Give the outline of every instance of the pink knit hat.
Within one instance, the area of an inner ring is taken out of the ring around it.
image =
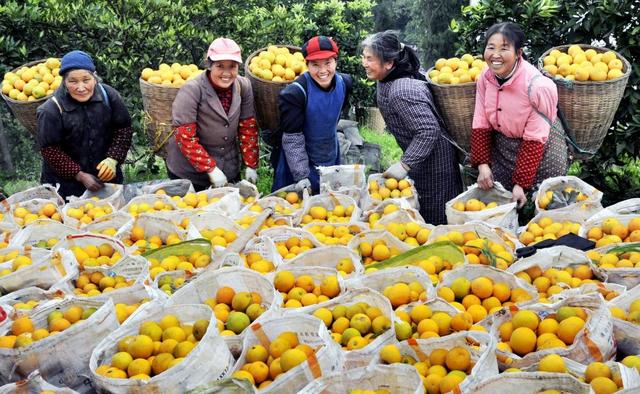
[[[207,53],[207,57],[212,61],[216,61],[229,60],[234,61],[241,64],[242,62],[241,54],[241,50],[235,41],[227,38],[216,38],[210,45]]]

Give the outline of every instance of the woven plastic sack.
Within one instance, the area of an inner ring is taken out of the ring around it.
[[[566,203],[561,201],[557,203],[560,207],[551,209],[548,206],[546,210],[564,210],[572,212],[578,217],[584,220],[595,214],[602,209],[601,201],[603,193],[587,183],[576,177],[572,176],[562,176],[549,178],[543,181],[538,189],[538,191],[534,197],[535,208],[536,214],[546,209],[541,209],[540,202],[548,190],[563,190],[568,187],[572,188],[587,195],[588,199],[580,202]]]
[[[305,275],[311,277],[316,285],[319,285],[327,277],[332,276],[336,276],[338,281],[339,290],[339,294],[327,301],[307,306],[304,306],[296,308],[284,308],[283,302],[279,306],[282,308],[281,313],[285,315],[306,313],[327,305],[337,298],[346,293],[346,285],[344,280],[337,272],[335,268],[315,266],[294,266],[290,265],[286,268],[278,268],[275,272],[270,274],[269,276],[272,282],[278,272],[285,271],[285,270],[291,272],[295,278]]]
[[[437,238],[453,231],[457,231],[462,233],[467,232],[475,232],[479,238],[484,238],[494,243],[501,244],[508,252],[513,253],[513,249],[510,245],[506,243],[501,234],[485,223],[475,221],[460,225],[441,225],[436,227],[431,232],[427,243],[435,242]]]
[[[166,195],[171,196],[177,196],[182,197],[188,193],[194,193],[195,191],[192,184],[190,180],[186,179],[175,179],[173,180],[168,180],[153,184],[143,186],[141,190],[143,194],[156,194],[156,191],[163,190]]]
[[[593,394],[589,385],[581,382],[570,374],[548,373],[518,372],[513,372],[496,375],[482,381],[470,388],[468,392],[476,394],[537,394],[546,390],[557,390],[564,393],[581,394]]]
[[[357,251],[359,246],[362,242],[367,242],[371,244],[376,240],[380,239],[384,241],[386,245],[389,249],[395,248],[398,252],[400,254],[409,250],[413,247],[401,241],[386,230],[369,230],[371,231],[366,231],[359,234],[355,235],[348,245],[350,249]]]
[[[127,248],[125,246],[121,241],[115,238],[99,234],[86,234],[69,235],[56,244],[52,249],[53,251],[66,250],[70,250],[75,247],[85,248],[90,245],[97,247],[103,244],[107,244],[113,249],[114,253],[118,253],[122,257],[128,254]]]
[[[549,218],[555,223],[565,223],[563,222],[577,223],[580,227],[581,230],[584,225],[584,221],[581,217],[577,217],[573,213],[569,211],[564,211],[552,210],[550,211],[542,211],[537,214],[529,221],[527,225],[522,227],[518,229],[519,240],[522,241],[522,235],[524,232],[529,230],[529,226],[534,223],[538,224],[542,218]],[[530,245],[530,243],[524,246]],[[578,234],[581,232],[579,230]],[[531,234],[535,236],[536,236],[532,233]]]
[[[533,352],[521,357],[513,353],[496,350],[501,367],[507,368],[512,367],[523,368],[535,363],[548,354],[557,354],[583,364],[588,364],[594,361],[606,361],[615,355],[616,348],[613,333],[613,324],[611,320],[611,314],[600,295],[592,293],[568,298],[554,304],[540,304],[530,305],[520,308],[536,312],[540,318],[554,313],[562,306],[580,307],[586,310],[588,318],[584,326],[575,337],[573,344],[564,348],[554,348]],[[508,309],[504,308],[494,314],[490,332],[497,339],[499,335],[498,328],[504,323],[512,320],[512,316],[517,312],[518,307]]]
[[[276,269],[283,261],[281,256],[278,252],[272,239],[264,236],[259,236],[250,240],[245,246],[241,253],[247,255],[250,253],[257,253],[261,255],[263,259],[272,262]],[[239,253],[227,253],[222,259],[222,266],[244,266],[244,263]]]
[[[587,220],[581,230],[579,235],[585,238],[588,238],[587,235],[589,231],[593,228],[598,227],[602,227],[606,219],[611,218],[618,220],[622,225],[628,226],[632,219],[640,218],[640,215],[613,215],[609,216],[603,217],[596,219],[591,219]]]
[[[0,222],[0,249],[6,247],[12,241],[12,237],[21,229],[12,222],[4,221],[6,222]],[[11,216],[6,216],[9,217]],[[20,246],[22,245],[17,245]]]
[[[406,200],[402,199],[387,199],[375,206],[366,208],[361,215],[361,220],[369,223],[369,219],[372,214],[377,213],[381,219],[387,216],[393,214],[385,214],[384,211],[385,207],[389,205],[393,205],[399,208],[399,210],[405,210],[410,212],[409,214],[414,220],[425,222],[418,210],[412,208],[410,204]]]
[[[629,289],[633,288],[640,284],[640,268],[601,268],[601,270],[605,272],[608,277],[608,281],[614,283],[622,285]],[[630,250],[636,251],[640,251],[640,242],[636,243],[614,244],[595,249],[594,252],[602,255],[608,253],[613,253],[619,256]]]
[[[30,246],[34,247],[38,245],[45,245],[49,239],[56,239],[58,240],[72,234],[79,234],[80,230],[74,228],[54,220],[46,219],[40,219],[33,222],[15,233],[10,242],[9,246],[16,247],[23,247]]]
[[[198,386],[218,380],[226,376],[233,366],[233,357],[217,331],[216,320],[211,309],[203,305],[179,305],[167,307],[157,301],[153,303],[147,303],[144,308],[125,324],[121,326],[100,342],[94,349],[89,362],[92,378],[98,390],[113,393],[128,393],[139,392],[172,393],[185,392]],[[100,365],[109,363],[112,357],[117,351],[117,342],[126,336],[138,334],[140,325],[147,321],[158,321],[165,315],[174,315],[183,323],[191,324],[200,319],[204,319],[209,321],[208,329],[200,341],[186,357],[178,364],[147,381],[128,379],[113,379],[96,374],[96,368]]]
[[[422,217],[419,212],[414,209],[410,208],[406,208],[404,209],[399,209],[399,210],[383,216],[375,223],[385,226],[390,223],[398,223],[405,224],[413,222],[418,224],[422,227],[431,230],[436,227],[426,223]]]
[[[234,187],[238,189],[241,199],[244,199],[243,204],[247,204],[257,200],[260,198],[260,193],[258,190],[257,186],[253,184],[248,181],[244,179],[233,185]]]
[[[517,261],[509,267],[506,271],[515,274],[536,266],[545,271],[551,268],[563,269],[573,265],[586,264],[590,266],[595,279],[605,282],[608,277],[605,271],[596,266],[584,252],[567,246],[560,245],[537,250],[535,254]],[[559,286],[569,288],[569,286],[562,283],[558,283]]]
[[[356,200],[344,194],[338,193],[327,193],[313,196],[305,200],[302,210],[299,215],[299,224],[303,222],[305,215],[309,215],[310,209],[315,206],[319,206],[323,207],[328,211],[332,211],[336,206],[341,205],[346,209],[350,206],[354,207],[348,221],[336,223],[347,223],[356,222],[360,219],[361,211]]]
[[[270,238],[274,243],[283,242],[292,237],[296,237],[302,239],[306,239],[310,240],[314,247],[318,247],[323,246],[320,242],[318,242],[314,235],[307,231],[299,228],[281,226],[267,229],[260,232],[260,236]]]
[[[449,350],[455,347],[462,347],[469,351],[474,365],[471,371],[459,385],[460,392],[469,392],[469,387],[483,380],[498,374],[498,364],[495,355],[495,343],[492,337],[488,333],[480,332],[468,331],[451,334],[443,338],[417,339],[411,338],[398,344],[401,354],[410,356],[419,361],[423,361],[428,360],[431,352],[437,349],[445,349]],[[372,363],[381,363],[379,355],[372,360]]]
[[[62,198],[57,192],[58,188],[48,184],[44,184],[19,192],[15,193],[8,197],[6,201],[12,206],[18,203],[25,202],[32,199],[44,199],[53,202],[57,205],[62,205],[66,202]]]
[[[86,204],[89,203],[93,204],[97,209],[98,207],[111,209],[109,214],[116,212],[116,210],[113,205],[106,201],[82,200],[76,200],[68,203],[62,207],[61,214],[63,221],[63,223],[71,227],[78,228],[83,228],[87,226],[87,224],[81,222],[77,219],[72,217],[68,215],[69,209],[82,207]]]
[[[413,366],[404,364],[393,364],[389,365],[370,365],[365,367],[350,369],[347,373],[343,372],[339,372],[319,378],[310,383],[299,392],[301,394],[317,394],[348,393],[352,390],[378,390],[383,389],[395,394],[421,394],[425,392],[421,377]]]
[[[420,268],[413,266],[390,268],[365,274],[348,280],[346,282],[347,289],[364,288],[369,288],[382,293],[386,287],[401,282],[408,284],[412,282],[418,282],[425,290],[427,296],[425,300],[433,300],[436,296],[436,291],[428,274]]]
[[[114,303],[127,303],[131,295],[135,295],[150,294],[147,289],[149,281],[149,264],[142,256],[126,255],[114,265],[109,267],[86,267],[83,273],[101,272],[105,276],[115,277],[116,276],[123,276],[127,281],[132,280],[135,282],[130,286],[120,288],[89,298],[92,299],[112,299]],[[61,290],[69,293],[73,292],[75,286],[75,282],[78,278],[80,272],[76,272],[73,276],[69,276],[52,287],[51,290]]]
[[[254,345],[259,344],[268,349],[271,342],[284,332],[293,332],[297,334],[299,343],[308,345],[313,348],[318,348],[314,355],[310,357],[305,361],[281,375],[268,386],[260,391],[260,393],[297,393],[314,379],[339,371],[342,367],[343,360],[339,346],[334,342],[322,321],[312,316],[298,315],[267,320],[257,323],[253,323],[245,332],[243,343],[243,351],[234,367],[234,371],[239,370],[246,362],[247,351]]]
[[[445,210],[448,224],[464,224],[470,221],[476,220],[481,221],[504,228],[514,233],[517,233],[518,223],[518,214],[516,208],[516,203],[512,201],[512,193],[508,191],[497,181],[492,189],[486,190],[480,189],[477,184],[471,186],[461,194],[446,203]],[[499,205],[494,208],[477,211],[459,211],[453,207],[456,202],[465,202],[471,199],[477,199],[487,204],[491,202],[495,202]]]
[[[78,270],[76,263],[75,258],[71,252],[64,250],[56,252],[35,248],[30,250],[26,249],[23,254],[31,257],[32,264],[21,268],[0,278],[0,288],[5,293],[32,286],[41,288],[46,290],[54,286],[59,282],[67,280],[77,274]],[[0,264],[0,270],[7,268],[11,268],[12,260],[7,262]],[[2,251],[11,250],[8,248]]]
[[[283,219],[290,225],[297,221],[301,209],[295,207],[284,199],[276,196],[269,196],[261,198],[253,203],[247,205],[238,212],[233,215],[233,218],[238,220],[247,215],[254,216],[257,212],[252,207],[256,205],[262,208],[263,211],[270,209],[274,212],[270,215],[275,219]]]
[[[200,304],[211,298],[215,299],[217,291],[222,287],[229,286],[237,292],[257,292],[262,298],[261,304],[266,311],[255,321],[263,321],[278,308],[282,301],[282,297],[275,289],[269,280],[255,271],[236,267],[227,267],[217,270],[207,270],[179,289],[167,300],[167,306],[196,303]],[[237,335],[223,337],[232,354],[239,355],[242,350],[242,335]]]
[[[0,388],[0,394],[21,394],[35,392],[51,391],[57,394],[77,394],[78,392],[69,388],[62,388],[45,381],[38,370],[36,370],[30,374],[26,379],[15,383],[10,383],[1,387]]]
[[[640,325],[614,317],[612,317],[614,334],[616,339],[618,352],[627,355],[636,355],[640,354]],[[608,308],[617,307],[623,309],[628,313],[631,303],[640,298],[640,284],[634,288],[630,289],[624,294],[614,299],[608,303]]]
[[[410,189],[412,193],[410,197],[402,197],[391,199],[393,200],[404,201],[408,203],[411,208],[418,210],[420,209],[418,198],[418,194],[415,186],[415,182],[406,176],[405,180],[409,181],[410,185]],[[364,211],[370,210],[376,207],[386,200],[380,201],[382,200],[373,199],[368,191],[367,191],[361,200],[361,205]],[[372,182],[376,181],[381,188],[384,184],[386,179],[380,172],[376,174],[370,174],[367,180],[367,185],[370,185]]]
[[[395,315],[388,299],[381,294],[371,289],[353,289],[331,300],[323,305],[318,304],[308,307],[307,314],[312,314],[315,310],[323,307],[330,310],[336,306],[341,305],[350,306],[362,302],[369,304],[370,306],[380,308],[382,315],[388,317],[392,322]],[[344,365],[345,370],[359,367],[363,367],[369,364],[371,359],[378,354],[381,348],[390,343],[395,341],[395,329],[392,324],[391,328],[375,338],[372,342],[360,349],[352,350],[341,350],[345,358]]]
[[[24,208],[29,212],[37,214],[45,205],[54,203],[54,201],[45,199],[36,198],[29,200],[23,201],[12,205],[12,215],[14,215],[13,220],[15,224],[25,228],[24,220],[15,217],[15,212],[17,208]],[[56,205],[56,212],[62,219],[62,206]]]
[[[198,213],[190,218],[188,230],[188,239],[204,238],[200,232],[203,230],[219,228],[223,228],[228,231],[233,231],[238,237],[230,244],[225,248],[221,246],[212,246],[216,252],[222,252],[226,250],[237,252],[243,248],[246,237],[240,237],[240,234],[246,231],[231,219],[216,212],[210,211],[208,212]]]
[[[154,211],[148,211],[142,212],[138,211],[138,207],[142,204],[147,204],[152,210],[155,203],[158,202],[162,203],[166,207],[170,207],[170,210],[176,210],[177,207],[174,201],[167,195],[145,194],[146,195],[137,196],[133,198],[124,206],[120,210],[120,211],[131,214],[133,216],[140,215],[144,213],[150,213],[154,214],[158,212]]]
[[[335,192],[347,195],[352,198],[358,203],[366,193],[366,181],[365,166],[360,164],[352,164],[350,165],[322,166],[318,167],[320,190],[320,194]]]
[[[74,197],[68,198],[70,201],[90,199],[104,201],[111,203],[116,209],[122,208],[126,203],[124,195],[124,186],[120,184],[105,183],[104,187],[95,192],[87,190],[79,197]]]
[[[27,314],[29,315],[42,308],[52,302],[56,302],[65,297],[65,293],[59,290],[49,291],[36,287],[31,286],[20,289],[0,297],[0,305],[9,306],[13,307],[20,302],[25,303],[28,301],[36,301],[39,303],[32,309],[18,309],[14,308],[14,310],[23,314]]]
[[[312,249],[304,252],[287,262],[278,265],[278,270],[289,270],[295,267],[311,267],[316,266],[336,269],[339,262],[343,259],[348,259],[353,263],[354,271],[345,277],[355,277],[364,274],[364,268],[361,263],[359,256],[348,247],[335,245],[337,246],[325,246]]]
[[[186,230],[182,229],[170,220],[145,214],[136,218],[119,229],[114,237],[124,242],[126,239],[130,239],[131,233],[134,226],[139,226],[144,230],[145,238],[148,239],[154,235],[158,236],[164,241],[171,234],[177,234],[179,239],[183,241],[187,239],[188,235]],[[137,247],[133,246],[130,250],[132,253]]]
[[[117,211],[113,213],[105,216],[96,220],[92,223],[88,224],[83,230],[90,233],[101,233],[108,229],[115,229],[116,231],[134,220],[133,216],[128,213],[121,211]]]
[[[118,327],[114,306],[110,300],[93,300],[78,298],[67,298],[41,309],[30,316],[35,327],[47,327],[47,317],[53,310],[65,310],[72,306],[93,307],[98,309],[87,319],[81,320],[58,334],[49,336],[22,348],[14,349],[0,348],[0,377],[6,381],[15,381],[26,378],[31,372],[37,370],[50,381],[63,384],[78,391],[89,391],[90,387],[88,364],[93,347],[101,340]],[[7,330],[3,330],[0,334],[5,335]]]
[[[620,363],[613,361],[608,361],[605,363],[609,368],[613,376],[614,375],[619,375],[623,384],[623,388],[626,389],[636,388],[640,387],[640,375],[636,369],[627,367]],[[567,372],[570,375],[578,379],[584,379],[587,368],[587,365],[584,365],[567,358],[562,357],[566,366]],[[535,363],[523,369],[523,372],[537,373],[539,369],[539,363]]]
[[[506,283],[511,290],[518,288],[523,289],[531,296],[531,300],[519,303],[520,306],[528,305],[537,302],[539,295],[535,287],[521,279],[517,277],[512,273],[490,266],[475,264],[468,264],[459,267],[444,274],[436,289],[438,290],[443,287],[450,287],[455,279],[462,277],[466,278],[470,281],[479,277],[486,277],[490,279],[495,283]]]
[[[589,218],[587,219],[590,221],[595,221],[600,219],[604,219],[611,216],[626,215],[633,215],[637,216],[640,215],[640,198],[631,198],[606,207]]]
[[[217,200],[201,208],[206,211],[216,211],[228,216],[232,216],[238,212],[239,212],[242,207],[242,203],[239,189],[234,187],[221,187],[219,188],[210,188],[197,193],[198,195],[203,194],[207,195],[207,200],[211,201],[213,199]]]

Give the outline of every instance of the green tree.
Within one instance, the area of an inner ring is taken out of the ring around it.
[[[456,40],[456,34],[448,28],[451,20],[459,17],[462,7],[468,1],[460,0],[443,1],[425,0],[420,0],[415,2],[414,15],[417,15],[412,21],[410,26],[418,25],[410,35],[409,39],[418,45],[425,70],[433,65],[438,58],[454,56],[454,44]]]

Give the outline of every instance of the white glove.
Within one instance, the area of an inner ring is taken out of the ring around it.
[[[256,184],[258,175],[256,170],[252,168],[248,167],[245,170],[245,180],[255,185]]]
[[[209,178],[211,184],[215,187],[221,187],[226,185],[227,183],[227,178],[225,174],[216,166],[209,172],[207,174]]]
[[[309,179],[308,178],[304,178],[296,183],[295,188],[296,191],[302,193],[304,189],[311,188],[311,184]]]
[[[383,174],[384,177],[389,178],[394,178],[398,180],[406,177],[408,173],[409,167],[408,167],[400,161],[398,161],[389,167]]]

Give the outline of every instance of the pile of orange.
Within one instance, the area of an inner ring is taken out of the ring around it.
[[[357,226],[339,225],[329,224],[321,225],[320,224],[309,226],[308,231],[312,233],[320,243],[327,245],[341,245],[346,246],[355,234],[359,232],[359,228]]]
[[[25,226],[39,219],[49,219],[57,221],[62,223],[61,213],[56,205],[52,203],[46,203],[36,212],[31,212],[26,208],[17,204],[13,212],[13,215],[15,223],[20,226]]]
[[[450,241],[461,247],[466,257],[467,261],[471,264],[493,265],[497,268],[505,270],[514,262],[514,256],[502,245],[485,238],[479,237],[477,233],[473,231],[467,231],[463,233],[459,231],[450,231],[449,233],[437,237],[434,241]],[[513,250],[515,245],[510,241],[505,241]]]
[[[387,178],[382,186],[376,181],[369,181],[368,188],[369,196],[374,200],[383,201],[389,198],[407,198],[413,196],[413,191],[410,182],[406,179],[399,180],[394,178]]]
[[[121,288],[133,286],[135,280],[126,280],[126,278],[122,276],[107,276],[101,272],[97,271],[92,273],[86,272],[81,273],[74,282],[75,287],[73,293],[80,297],[91,297],[98,296]]]
[[[385,287],[382,292],[384,296],[388,298],[391,304],[394,309],[399,307],[419,300],[424,302],[428,296],[424,287],[417,280],[410,283],[399,281]]]
[[[249,253],[241,253],[240,256],[244,263],[244,267],[251,269],[260,273],[264,274],[275,271],[275,266],[272,261],[265,259],[260,253],[256,252],[251,252]]]
[[[115,265],[122,257],[118,251],[115,251],[112,245],[105,242],[106,243],[101,243],[97,246],[92,244],[84,246],[73,246],[70,248],[82,270],[86,267],[109,266]]]
[[[463,211],[470,212],[480,211],[494,208],[498,206],[498,203],[494,201],[493,202],[485,203],[484,202],[474,198],[464,201],[458,201],[453,204],[453,208],[459,211]]]
[[[112,213],[113,212],[112,208],[108,205],[104,204],[101,205],[90,202],[88,202],[76,208],[69,208],[66,213],[68,216],[77,220],[84,224],[89,224],[98,219]]]
[[[588,230],[586,237],[590,240],[596,242],[596,248],[602,247],[610,244],[626,242],[640,242],[640,217],[632,218],[627,225],[621,223],[618,219],[610,217],[605,219],[600,227],[593,227]]]
[[[246,353],[244,363],[241,368],[232,375],[233,378],[240,379],[246,379],[259,389],[263,389],[280,376],[306,361],[310,357],[314,355],[317,349],[300,342],[295,332],[284,332],[279,335],[266,347],[260,344],[253,345]]]
[[[245,291],[241,292],[237,292],[231,287],[225,286],[218,289],[215,296],[204,301],[214,312],[221,335],[239,335],[249,324],[257,319],[266,310],[262,304],[262,297],[259,293]]]
[[[486,331],[482,326],[475,324],[470,313],[466,312],[461,312],[453,316],[445,312],[439,311],[433,311],[430,306],[422,304],[418,304],[413,306],[410,310],[396,310],[396,315],[400,321],[395,323],[396,333],[397,339],[401,341],[411,337],[415,339],[423,339],[446,336],[454,332],[465,331]]]
[[[171,255],[166,257],[161,260],[152,257],[148,259],[150,266],[150,275],[153,280],[159,273],[181,270],[190,272],[196,269],[206,268],[211,262],[211,255],[198,251],[194,251],[187,255]]]
[[[315,247],[311,239],[302,237],[292,236],[284,241],[276,242],[275,244],[278,251],[282,258],[286,260],[291,259],[302,253]]]
[[[176,244],[182,242],[179,235],[175,233],[171,233],[164,238],[158,235],[147,235],[143,227],[139,226],[134,226],[131,231],[129,237],[123,240],[123,243],[127,246],[136,246],[138,249],[132,254],[141,254],[148,250],[160,248],[162,246]]]
[[[296,308],[313,305],[327,301],[339,295],[340,293],[340,288],[337,276],[333,275],[325,276],[321,281],[317,282],[309,275],[301,275],[297,277],[290,271],[285,270],[277,272],[274,277],[273,282],[275,289],[283,295],[284,308]]]
[[[398,255],[402,252],[397,247],[393,246],[389,247],[383,239],[376,239],[371,243],[364,241],[360,242],[357,249],[355,251],[359,253],[365,266],[375,262],[381,262]]]
[[[0,263],[7,262],[11,261],[11,268],[5,268],[0,270],[0,277],[8,275],[18,270],[32,265],[34,263],[29,255],[21,254],[19,250],[14,250],[10,252],[5,254],[0,254]]]
[[[640,324],[640,299],[636,299],[629,306],[628,310],[618,307],[611,307],[609,308],[613,317],[623,320],[625,320],[635,324]]]
[[[173,315],[166,315],[158,322],[148,321],[141,324],[138,331],[138,335],[124,337],[117,344],[117,351],[111,358],[110,363],[98,366],[95,373],[110,378],[147,380],[162,373],[183,361],[198,344],[208,330],[209,320],[196,320],[193,324],[186,324]]]
[[[619,59],[614,51],[607,51],[603,53],[599,53],[594,49],[583,50],[579,45],[571,45],[566,52],[555,49],[543,58],[544,70],[554,76],[562,77],[569,80],[582,81],[602,81],[615,79],[623,76],[623,61]]]
[[[331,211],[321,205],[311,206],[309,209],[302,217],[301,223],[306,224],[316,221],[320,222],[339,223],[346,223],[350,221],[355,207],[354,205],[349,205],[346,207],[340,204],[336,204]]]
[[[570,221],[554,222],[552,218],[548,217],[543,217],[537,222],[532,222],[528,224],[526,230],[520,234],[519,239],[526,246],[534,244],[543,240],[550,239],[554,240],[569,233],[578,234],[580,230],[581,226],[579,223]]]

